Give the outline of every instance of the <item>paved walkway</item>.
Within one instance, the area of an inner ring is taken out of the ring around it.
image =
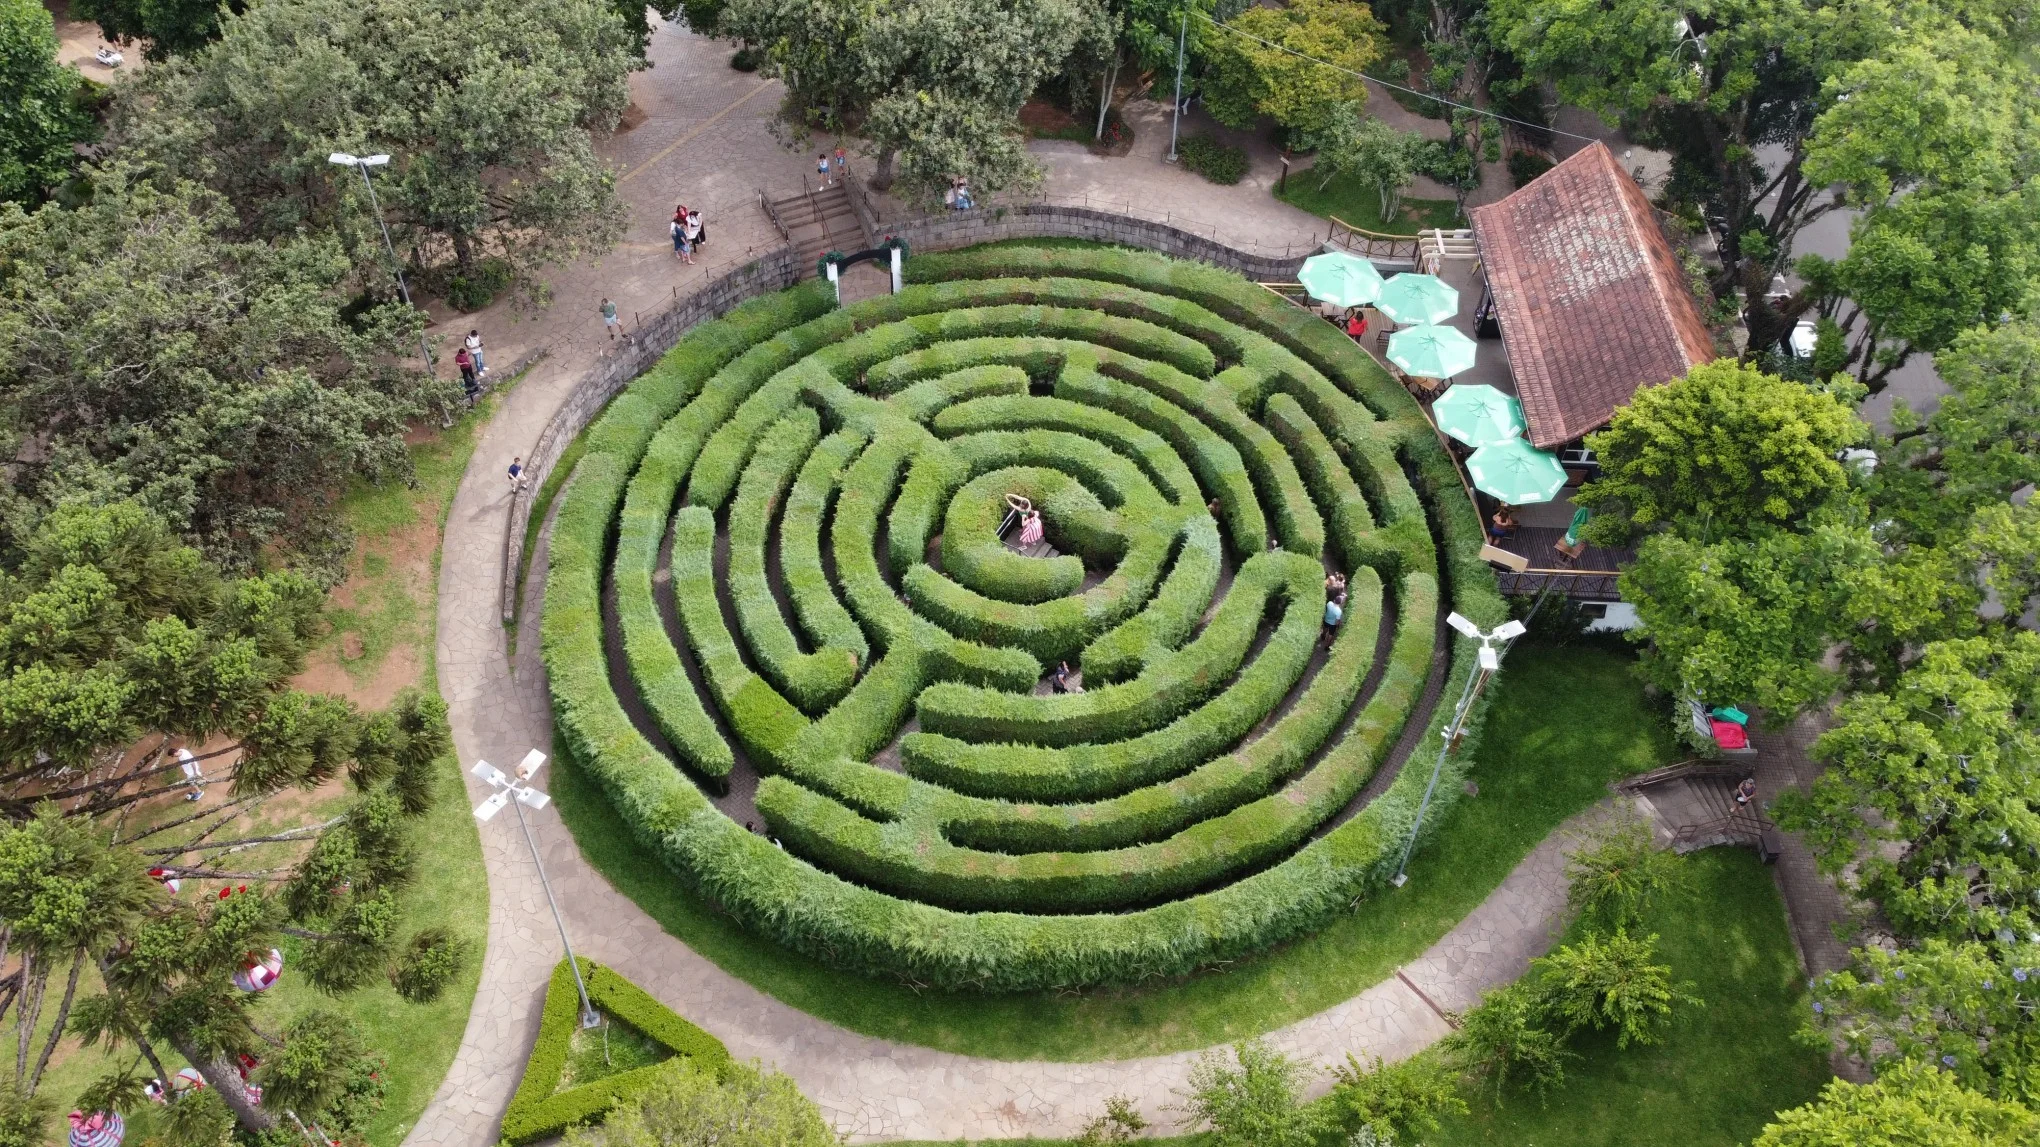
[[[453,317],[446,330],[482,326],[498,363],[543,346],[549,355],[503,402],[483,436],[449,513],[442,551],[437,666],[460,759],[510,763],[551,741],[550,716],[538,654],[538,592],[530,592],[514,665],[498,614],[500,561],[510,491],[502,476],[512,456],[527,452],[577,376],[607,347],[593,307],[605,293],[629,316],[777,241],[752,201],[756,187],[795,183],[802,158],[775,145],[766,129],[779,89],[726,67],[727,50],[662,27],[652,43],[657,70],[633,78],[634,95],[648,122],[604,145],[602,153],[624,165],[631,234],[615,252],[555,276],[553,307],[531,318],[502,304],[478,317]],[[726,1042],[734,1053],[786,1070],[854,1140],[1071,1134],[1099,1112],[1107,1095],[1130,1094],[1148,1117],[1166,1128],[1196,1053],[1092,1064],[988,1061],[865,1037],[808,1016],[761,993],[672,938],[584,863],[558,816],[545,811],[530,818],[558,898],[582,955],[612,966]],[[1400,1059],[1430,1044],[1449,1030],[1441,1012],[1470,1006],[1484,987],[1513,979],[1546,944],[1563,903],[1563,831],[1542,844],[1478,910],[1403,972],[1337,1006],[1270,1035],[1277,1047],[1314,1064],[1342,1063],[1345,1053]],[[485,1147],[492,1142],[535,1035],[545,982],[562,949],[515,818],[501,817],[481,832],[490,890],[489,938],[480,987],[456,1061],[407,1141],[412,1147]],[[710,210],[711,255],[695,268],[678,265],[664,241],[664,220],[677,197]],[[1285,204],[1242,194],[1230,211],[1257,226],[1305,226]],[[1146,187],[1155,169],[1136,160],[1114,171],[1112,185]],[[1173,196],[1205,200],[1216,188],[1166,170]]]

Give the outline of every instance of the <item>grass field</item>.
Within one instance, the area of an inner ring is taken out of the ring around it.
[[[1318,177],[1306,170],[1292,172],[1285,187],[1275,192],[1277,198],[1308,212],[1327,218],[1336,217],[1342,222],[1363,230],[1392,234],[1414,234],[1427,228],[1452,228],[1465,225],[1458,219],[1456,204],[1450,200],[1403,198],[1394,219],[1383,219],[1379,210],[1379,196],[1373,186],[1357,179],[1346,177],[1334,178],[1320,190]]]
[[[1686,894],[1654,910],[1642,930],[1660,935],[1659,959],[1692,984],[1703,1005],[1686,1010],[1660,1046],[1617,1050],[1611,1034],[1583,1033],[1572,1042],[1580,1057],[1568,1065],[1565,1085],[1545,1097],[1512,1091],[1498,1104],[1492,1095],[1467,1093],[1471,1110],[1424,1140],[1426,1147],[1734,1147],[1752,1140],[1777,1111],[1807,1103],[1829,1077],[1824,1056],[1791,1038],[1808,1014],[1809,999],[1771,876],[1750,850],[1716,848],[1692,855],[1687,862],[1693,883]],[[1075,1140],[975,1140],[978,1147],[1076,1147]],[[1200,1134],[1140,1141],[1158,1147],[1202,1147],[1210,1137]],[[959,1147],[959,1141],[900,1143],[900,1147]]]
[[[1732,1147],[1752,1140],[1776,1111],[1809,1102],[1829,1077],[1825,1055],[1794,1042],[1794,1033],[1809,1018],[1810,999],[1771,874],[1749,849],[1714,848],[1686,859],[1693,883],[1687,894],[1654,911],[1640,932],[1660,935],[1659,957],[1679,979],[1692,981],[1704,1005],[1686,1010],[1660,1046],[1616,1049],[1612,1033],[1581,1033],[1572,1044],[1582,1057],[1567,1067],[1567,1083],[1542,1102],[1533,1095],[1512,1094],[1499,1104],[1490,1096],[1470,1097],[1472,1111],[1426,1141],[1430,1147],[1524,1147],[1535,1143],[1579,1147],[1644,1147],[1661,1143],[1692,1147]]]
[[[1502,676],[1473,773],[1480,795],[1458,801],[1434,838],[1414,859],[1406,887],[1370,900],[1317,934],[1228,969],[1159,985],[1071,994],[972,996],[926,993],[833,970],[753,936],[683,889],[673,874],[633,841],[621,821],[560,744],[553,793],[584,854],[605,876],[673,934],[742,979],[792,1006],[864,1034],[984,1057],[1075,1061],[1146,1056],[1235,1040],[1289,1024],[1357,994],[1433,943],[1478,903],[1560,822],[1605,796],[1608,781],[1675,760],[1675,748],[1643,695],[1628,654],[1602,648],[1521,645]]]

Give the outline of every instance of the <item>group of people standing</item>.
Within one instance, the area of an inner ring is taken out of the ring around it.
[[[1342,574],[1333,571],[1326,577],[1324,585],[1328,600],[1324,608],[1323,621],[1325,638],[1329,641],[1342,621],[1346,603],[1347,578]]]
[[[693,265],[695,250],[706,243],[705,227],[700,210],[691,210],[683,204],[677,205],[670,224],[675,257]]]
[[[822,186],[827,187],[840,182],[847,176],[847,153],[843,147],[838,146],[833,153],[833,159],[828,152],[819,152],[817,158],[817,174]]]
[[[481,379],[486,376],[483,341],[477,329],[472,328],[455,354],[454,361],[460,373],[467,406],[472,409],[481,392]]]

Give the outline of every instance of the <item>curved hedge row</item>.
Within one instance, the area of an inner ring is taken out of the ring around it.
[[[831,962],[947,988],[1035,989],[1179,974],[1304,933],[1373,888],[1391,869],[1425,777],[1410,769],[1354,814],[1345,814],[1412,721],[1436,722],[1427,698],[1447,605],[1488,624],[1504,615],[1453,470],[1408,396],[1330,326],[1230,273],[1135,252],[1003,247],[911,259],[905,292],[833,311],[816,284],[752,303],[696,331],[598,420],[554,526],[543,640],[560,730],[633,828],[685,879],[752,929]],[[613,578],[624,665],[649,717],[641,728],[614,690],[602,638],[604,578]],[[1041,513],[1050,557],[1020,554],[1006,497],[1024,494]],[[1346,623],[1322,633],[1323,580],[1333,570],[1350,577]],[[719,809],[700,788],[749,771],[761,776]],[[1082,676],[1083,692],[1054,693],[1047,677],[1063,661]],[[775,840],[744,829],[754,812]],[[1462,642],[1449,671],[1468,671]]]

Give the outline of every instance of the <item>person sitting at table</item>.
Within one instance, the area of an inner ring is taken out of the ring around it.
[[[1488,529],[1488,533],[1492,541],[1499,542],[1513,535],[1518,524],[1507,504],[1500,504],[1491,517]]]

